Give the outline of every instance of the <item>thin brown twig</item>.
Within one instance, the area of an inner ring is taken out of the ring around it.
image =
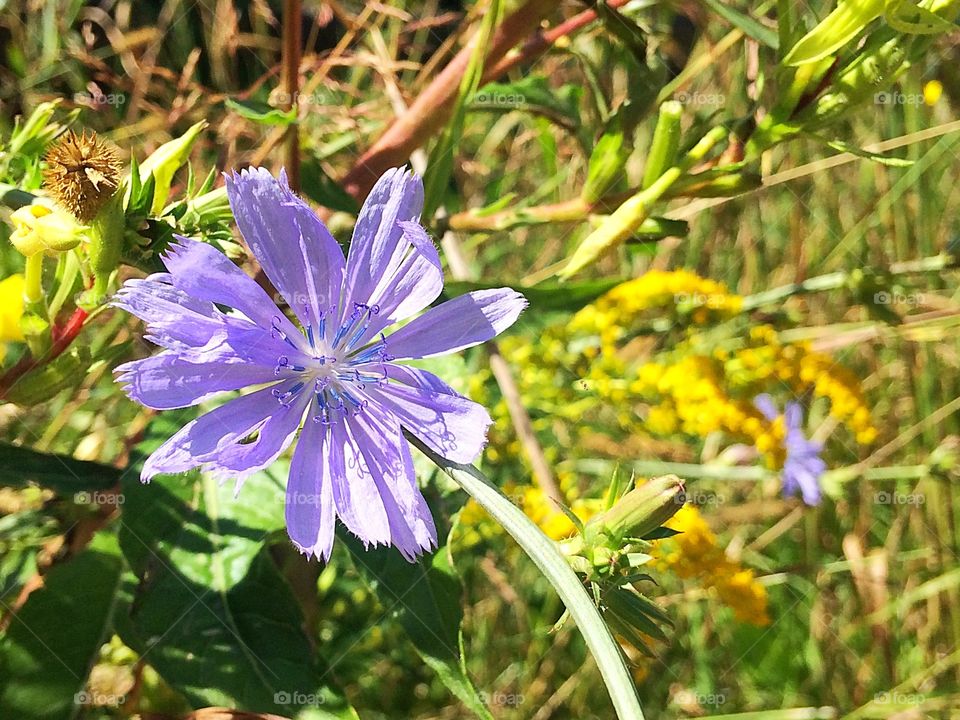
[[[367,195],[375,182],[386,169],[405,163],[411,153],[443,128],[449,118],[463,76],[469,64],[473,50],[472,41],[466,44],[423,91],[414,102],[357,161],[343,180],[344,187],[350,194],[359,199]],[[535,30],[541,21],[557,4],[551,0],[529,0],[524,5],[503,20],[497,29],[485,60],[485,67],[500,63],[514,47]],[[485,74],[485,81],[491,76]]]
[[[282,106],[287,111],[298,107],[299,75],[302,49],[301,26],[301,0],[285,0],[283,19],[282,91],[284,94]],[[290,185],[293,190],[298,192],[300,188],[300,168],[299,125],[296,120],[286,128],[286,160],[285,165]]]

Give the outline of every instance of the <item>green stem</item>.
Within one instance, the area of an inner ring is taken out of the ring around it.
[[[621,720],[643,720],[643,715],[634,683],[628,670],[621,650],[588,593],[555,543],[551,540],[518,508],[512,503],[476,468],[451,462],[437,455],[414,437],[407,434],[408,439],[476,501],[517,541],[556,590],[580,629],[592,653],[609,692],[618,716]]]
[[[25,268],[25,279],[23,293],[24,302],[28,305],[38,305],[44,298],[42,283],[43,261],[43,253],[39,252],[26,257]]]
[[[647,189],[669,168],[674,164],[679,146],[682,107],[678,101],[667,101],[660,106],[659,114],[645,168],[642,184],[642,189]]]
[[[742,307],[744,313],[766,305],[777,304],[792,296],[839,289],[845,286],[850,277],[850,272],[840,271],[810,278],[798,283],[793,283],[744,297]],[[942,253],[937,255],[910,261],[892,264],[886,272],[890,276],[899,276],[932,272],[937,273],[956,266],[958,258],[949,254]]]

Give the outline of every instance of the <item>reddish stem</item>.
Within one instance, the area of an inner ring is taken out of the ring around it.
[[[78,307],[64,324],[55,324],[51,330],[52,345],[49,351],[39,358],[34,358],[28,355],[23,358],[0,378],[0,399],[4,399],[7,393],[23,376],[35,369],[54,360],[67,349],[81,331],[88,316],[88,312]]]

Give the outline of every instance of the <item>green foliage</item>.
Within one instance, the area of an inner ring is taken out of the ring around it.
[[[47,574],[43,588],[34,592],[13,619],[0,644],[0,711],[4,717],[14,717],[26,720],[56,720],[72,718],[81,702],[85,679],[101,645],[108,637],[119,599],[122,563],[115,537],[100,535],[86,550]]]

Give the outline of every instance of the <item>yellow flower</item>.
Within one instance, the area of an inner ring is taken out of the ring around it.
[[[746,569],[727,557],[706,521],[695,506],[686,505],[666,524],[680,534],[658,543],[653,553],[660,561],[661,568],[671,570],[679,577],[698,580],[703,587],[713,590],[721,601],[733,610],[738,621],[760,626],[768,624],[766,588],[757,581],[752,570]]]
[[[22,275],[17,274],[0,281],[0,363],[4,360],[6,353],[6,343],[10,341],[20,341],[24,339],[20,325],[20,321],[23,311],[23,293],[24,279]]]
[[[44,252],[51,254],[70,250],[78,246],[83,238],[84,226],[79,225],[69,214],[40,205],[35,204],[19,208],[10,215],[15,229],[10,238],[12,243],[21,254],[28,257]]]

